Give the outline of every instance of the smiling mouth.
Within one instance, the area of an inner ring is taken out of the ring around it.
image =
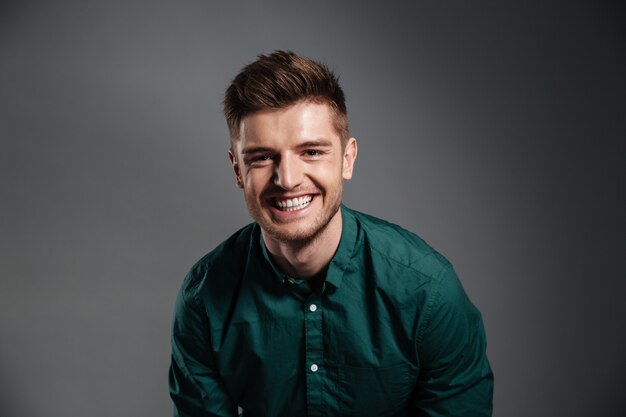
[[[309,205],[313,199],[313,195],[307,195],[305,196],[298,197],[287,199],[281,199],[277,198],[273,199],[273,204],[275,208],[281,211],[288,212],[295,211],[303,209]]]

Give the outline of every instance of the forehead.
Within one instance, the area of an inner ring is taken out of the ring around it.
[[[275,148],[297,146],[298,143],[315,140],[325,139],[340,146],[340,138],[333,123],[333,113],[330,107],[326,104],[306,102],[301,102],[285,108],[262,110],[250,114],[242,119],[239,134],[239,139],[237,144],[239,149],[250,146],[265,146]]]

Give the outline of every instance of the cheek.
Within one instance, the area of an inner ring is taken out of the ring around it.
[[[248,192],[254,194],[259,192],[265,188],[271,179],[271,171],[267,170],[259,169],[253,169],[255,170],[248,171],[246,176],[244,178],[245,187]]]
[[[319,172],[324,173],[329,176],[336,175],[337,173],[342,171],[343,166],[342,159],[337,157],[336,155],[333,155],[332,158],[322,160],[315,162],[317,163],[312,164],[310,169]]]
[[[326,164],[320,164],[310,171],[310,177],[314,182],[327,188],[331,188],[335,186],[342,181],[342,167],[335,163],[328,163]]]

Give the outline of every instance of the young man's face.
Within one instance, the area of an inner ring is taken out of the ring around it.
[[[252,217],[269,236],[282,242],[307,242],[319,234],[337,214],[343,196],[343,180],[351,178],[357,149],[355,139],[351,137],[343,150],[339,134],[333,126],[332,112],[328,105],[308,102],[301,102],[283,109],[258,111],[247,116],[241,121],[240,136],[229,155],[235,173],[238,186],[242,187],[248,209]]]

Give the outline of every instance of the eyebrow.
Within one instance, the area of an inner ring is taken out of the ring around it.
[[[322,139],[317,139],[319,140],[315,140],[307,141],[296,146],[297,148],[326,147],[332,147],[332,143],[328,140]]]
[[[266,147],[250,147],[242,149],[241,153],[244,154],[260,153],[273,152],[273,149]]]

